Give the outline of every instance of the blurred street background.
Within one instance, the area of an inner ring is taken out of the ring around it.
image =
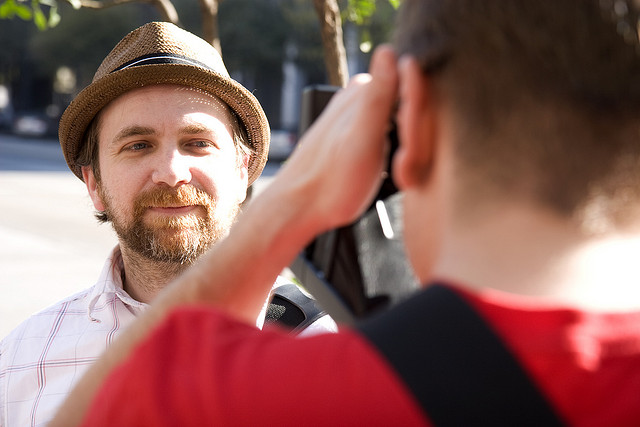
[[[50,305],[63,298],[93,285],[101,271],[104,261],[117,242],[114,232],[109,224],[99,225],[93,214],[94,210],[84,184],[70,172],[66,165],[57,140],[49,138],[26,138],[0,133],[0,339],[30,315]],[[254,195],[263,190],[281,164],[278,160],[270,160],[262,176],[255,184]]]

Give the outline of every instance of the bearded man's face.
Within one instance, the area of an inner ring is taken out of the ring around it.
[[[122,246],[151,260],[187,264],[193,263],[209,246],[227,234],[246,195],[248,157],[237,150],[233,135],[233,118],[227,106],[217,98],[197,90],[175,85],[155,85],[129,91],[114,100],[101,111],[98,123],[98,136],[99,175],[95,177],[91,168],[83,167],[83,176],[96,210],[105,213],[113,225]]]

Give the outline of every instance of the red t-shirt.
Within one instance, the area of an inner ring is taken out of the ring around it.
[[[349,330],[306,338],[294,338],[275,330],[262,331],[235,321],[209,307],[185,307],[177,310],[105,382],[85,419],[86,426],[134,425],[138,426],[267,425],[430,425],[416,402],[386,362],[362,337]],[[562,417],[572,425],[640,426],[640,313],[618,314],[595,314],[566,309],[534,307],[525,300],[494,292],[478,295],[460,291],[489,322],[514,352]]]

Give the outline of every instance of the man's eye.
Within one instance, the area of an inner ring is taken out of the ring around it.
[[[207,148],[212,146],[212,144],[210,142],[202,140],[197,140],[199,141],[193,141],[191,144],[196,147],[201,148]]]
[[[144,149],[148,147],[148,144],[144,142],[138,142],[131,144],[126,147],[126,150],[133,151],[139,151]]]

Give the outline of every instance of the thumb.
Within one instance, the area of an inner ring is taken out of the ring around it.
[[[371,76],[371,83],[375,90],[376,94],[380,97],[378,106],[385,108],[385,112],[388,116],[391,112],[391,109],[395,107],[395,102],[398,92],[398,84],[399,80],[397,66],[397,56],[390,45],[381,45],[374,53],[371,60],[369,72]]]

